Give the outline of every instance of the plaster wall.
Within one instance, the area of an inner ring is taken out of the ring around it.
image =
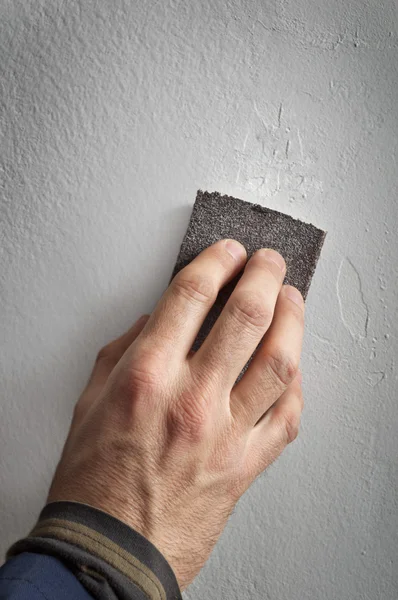
[[[395,0],[317,0],[144,1],[111,0],[2,0],[0,7],[0,222],[1,390],[0,419],[0,551],[29,531],[40,511],[67,432],[74,403],[86,383],[97,349],[126,330],[141,313],[150,311],[167,284],[186,227],[197,188],[216,190],[281,210],[329,231],[307,302],[307,321],[302,363],[306,404],[299,437],[242,498],[204,570],[184,595],[191,600],[206,598],[300,600],[395,600],[398,596],[398,443],[397,360],[398,348],[397,267],[398,9]]]

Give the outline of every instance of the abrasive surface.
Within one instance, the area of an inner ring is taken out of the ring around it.
[[[306,298],[326,234],[327,233],[311,224],[305,223],[286,214],[252,203],[216,192],[211,193],[198,190],[189,224],[180,249],[171,279],[205,248],[223,238],[234,238],[245,246],[249,258],[259,248],[274,248],[284,257],[287,267],[284,283],[296,286]],[[193,350],[197,350],[203,342],[219,315],[243,272],[243,271],[221,290],[194,343]],[[240,376],[241,376],[247,367],[247,363]]]

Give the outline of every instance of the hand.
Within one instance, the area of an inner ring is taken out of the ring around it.
[[[237,501],[254,480],[297,436],[303,404],[299,366],[304,320],[304,303],[300,292],[291,286],[282,286],[286,265],[279,254],[271,250],[259,250],[248,260],[244,272],[212,330],[198,351],[191,354],[190,349],[205,317],[221,288],[242,270],[247,259],[245,250],[238,242],[222,240],[205,250],[176,275],[150,316],[141,317],[127,333],[105,346],[98,354],[92,375],[75,408],[69,434],[46,502],[65,500],[85,503],[110,513],[140,532],[160,550],[173,568],[181,589],[185,589],[205,563]],[[241,380],[235,386],[236,378],[264,336],[261,345]]]

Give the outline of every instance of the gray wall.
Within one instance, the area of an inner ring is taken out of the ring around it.
[[[41,508],[66,435],[74,403],[85,383],[98,348],[127,329],[142,312],[151,310],[168,281],[198,188],[217,190],[284,211],[328,230],[328,237],[307,302],[307,325],[302,364],[306,402],[299,438],[242,498],[205,569],[185,595],[191,600],[229,598],[391,600],[398,598],[397,435],[397,262],[398,10],[394,0],[346,1],[179,0],[134,2],[125,0],[3,0],[0,5],[1,140],[1,404],[0,425],[1,551],[31,528]]]

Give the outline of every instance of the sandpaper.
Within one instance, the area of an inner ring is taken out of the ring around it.
[[[297,287],[306,299],[325,238],[326,232],[310,224],[280,212],[252,203],[216,192],[211,193],[198,190],[187,230],[181,245],[171,279],[184,267],[203,250],[220,239],[229,238],[237,240],[243,244],[247,251],[248,258],[259,248],[271,248],[277,251],[284,257],[287,268],[284,283]],[[243,271],[219,292],[217,299],[209,313],[192,347],[194,351],[198,349],[208,334],[241,276]],[[250,361],[248,361],[240,376],[246,369]]]

